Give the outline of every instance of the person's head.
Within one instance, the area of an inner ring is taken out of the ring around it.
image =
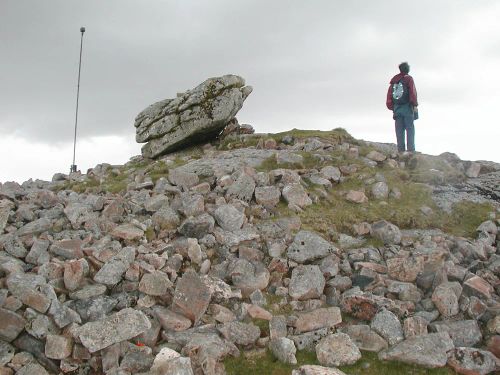
[[[401,62],[403,63],[399,64],[399,69],[401,73],[408,74],[410,70],[410,66],[409,66],[408,62]]]

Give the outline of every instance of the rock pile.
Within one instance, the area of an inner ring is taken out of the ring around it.
[[[156,158],[161,155],[179,149],[188,145],[205,142],[219,135],[242,107],[244,101],[252,91],[252,86],[245,86],[244,78],[234,75],[227,75],[208,79],[193,89],[180,94],[174,99],[165,99],[150,106],[138,114],[135,120],[136,134],[136,142],[141,143],[146,143],[142,148],[142,156],[150,158]]]
[[[303,225],[299,215],[328,198],[328,192],[344,190],[345,203],[357,209],[369,202],[401,199],[401,193],[382,178],[381,171],[407,168],[395,154],[381,149],[361,157],[358,143],[338,142],[315,138],[297,139],[288,138],[260,143],[260,147],[220,152],[207,145],[203,158],[194,158],[181,167],[168,158],[161,160],[168,168],[159,179],[147,179],[148,167],[140,157],[122,168],[101,164],[84,175],[54,176],[54,182],[3,183],[0,189],[0,374],[150,374],[224,374],[224,359],[251,350],[270,350],[282,363],[297,364],[297,350],[314,351],[321,366],[306,365],[294,370],[293,374],[343,374],[336,367],[356,363],[361,357],[360,350],[378,352],[380,360],[395,360],[431,368],[449,366],[464,374],[489,374],[499,369],[500,341],[500,244],[498,211],[478,227],[476,239],[457,237],[435,229],[404,230],[385,220],[355,223],[351,233],[334,233],[331,237]],[[126,170],[133,171],[126,190],[119,194],[92,188],[90,181],[106,181],[107,176],[124,174]],[[141,134],[152,133],[159,113],[166,115],[174,105],[165,102],[138,119]],[[219,81],[230,99],[240,103],[246,96],[242,81],[232,76]],[[343,188],[344,182],[363,167],[365,189]],[[319,166],[308,168],[280,160],[299,160],[310,151]],[[175,108],[198,102],[199,94],[184,94]],[[154,154],[166,151],[151,144],[145,148]],[[257,169],[265,161],[274,166],[266,171]],[[80,183],[88,187],[87,192],[74,192]],[[363,194],[359,200],[349,190]]]

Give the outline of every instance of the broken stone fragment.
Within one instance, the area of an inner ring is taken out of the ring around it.
[[[298,333],[306,332],[316,330],[323,328],[333,328],[342,322],[342,319],[339,307],[331,307],[329,308],[322,308],[314,310],[313,311],[299,314],[298,318],[295,322],[295,327]]]
[[[153,310],[156,317],[160,323],[163,329],[173,331],[183,331],[189,328],[192,324],[191,320],[182,315],[176,313],[164,307],[160,306],[154,306]]]
[[[381,360],[394,360],[426,367],[430,368],[445,367],[448,357],[448,352],[454,348],[453,342],[447,333],[434,333],[412,337],[403,341],[391,348],[378,353]]]
[[[304,263],[323,258],[332,253],[336,253],[338,250],[334,245],[327,241],[317,234],[313,232],[302,230],[296,234],[294,240],[287,250],[287,257],[299,263]]]
[[[237,199],[241,200],[245,202],[250,202],[253,196],[256,184],[254,179],[250,176],[243,172],[236,181],[231,185],[229,187],[226,194],[226,198],[229,202],[232,199]]]
[[[260,328],[252,324],[250,324],[234,321],[233,322],[225,323],[218,327],[219,332],[223,335],[223,337],[237,345],[246,346],[253,345],[257,340],[260,336]]]
[[[110,286],[118,284],[122,279],[123,275],[127,270],[135,258],[135,248],[131,247],[125,247],[116,255],[112,257],[109,261],[104,264],[94,277],[94,281],[98,283],[103,284]]]
[[[210,290],[203,282],[197,273],[193,271],[187,271],[177,283],[172,304],[172,311],[180,314],[191,320],[194,324],[197,323],[206,311],[211,299],[212,294]]]
[[[269,348],[275,357],[283,363],[292,364],[292,365],[297,364],[297,360],[295,356],[296,352],[296,349],[293,341],[285,337],[282,337],[271,340],[269,344]]]
[[[152,271],[154,272],[144,274],[139,284],[139,291],[149,295],[156,296],[161,296],[166,294],[169,288],[173,287],[173,283],[171,282],[166,274],[160,271]]]
[[[465,281],[463,285],[463,291],[465,295],[471,296],[475,296],[481,299],[487,300],[491,298],[491,294],[493,291],[493,287],[486,281],[482,278],[478,276],[473,276],[473,277]]]
[[[352,341],[349,336],[343,333],[337,333],[329,335],[321,340],[316,347],[316,353],[319,363],[326,366],[340,366],[351,365],[357,362],[361,357],[361,353],[356,345]]]
[[[272,208],[276,206],[280,202],[281,193],[279,189],[273,186],[264,186],[260,187],[255,187],[255,195],[256,203],[262,205],[267,208]]]
[[[303,208],[312,204],[312,200],[309,197],[306,191],[301,184],[295,183],[297,184],[290,184],[285,186],[282,191],[282,195],[289,206],[295,206]]]
[[[462,321],[438,321],[434,322],[429,325],[430,330],[434,332],[444,332],[448,333],[453,342],[456,347],[470,347],[474,346],[480,342],[482,338],[482,333],[476,320],[466,320]]]
[[[213,217],[207,213],[205,213],[195,217],[190,217],[185,220],[181,225],[177,231],[187,237],[195,238],[200,239],[206,235],[213,232],[215,223],[215,221]]]
[[[404,320],[403,329],[404,334],[405,338],[409,338],[414,336],[423,335],[428,333],[427,325],[428,327],[428,321],[420,316],[414,316],[408,318]]]
[[[403,258],[401,257],[391,258],[387,260],[387,264],[388,274],[392,279],[398,280],[404,282],[409,282],[414,283],[417,277],[424,267],[424,258],[421,256],[414,256],[416,257]]]
[[[45,350],[45,354],[48,358],[60,360],[68,357],[71,355],[73,347],[73,340],[69,337],[59,335],[55,335],[49,334],[46,338]]]
[[[388,349],[388,342],[379,335],[369,328],[371,327],[367,325],[350,325],[340,329],[341,332],[347,334],[360,350],[368,351],[377,353],[384,349]]]
[[[371,236],[377,238],[381,240],[386,244],[399,244],[401,241],[401,232],[397,226],[384,220],[375,222],[371,226],[371,233],[370,231]]]
[[[130,241],[137,240],[143,237],[144,235],[144,231],[136,226],[128,223],[117,226],[110,234],[116,238]]]
[[[319,298],[323,293],[325,285],[325,280],[319,266],[315,265],[300,265],[293,269],[289,289],[289,293],[292,298],[300,300],[305,300],[313,298]]]
[[[459,300],[462,290],[462,288],[458,282],[448,283],[443,283],[437,286],[432,295],[432,301],[440,313],[443,317],[448,318],[455,316],[459,313]]]
[[[255,261],[251,262],[244,259],[238,259],[231,267],[228,271],[228,276],[231,277],[232,282],[235,287],[240,289],[243,296],[246,297],[256,290],[262,290],[267,287],[270,279],[270,273],[264,265],[260,262]]]
[[[364,203],[368,202],[368,198],[363,191],[358,191],[350,190],[345,196],[347,200],[353,203],[361,204]]]
[[[457,347],[449,353],[448,365],[460,374],[473,374],[486,375],[495,372],[499,367],[499,360],[491,353],[487,351],[469,347]]]
[[[22,316],[12,311],[0,308],[0,339],[10,342],[16,338],[24,329],[26,321]]]
[[[378,333],[385,339],[386,339],[390,346],[394,345],[400,342],[404,339],[402,326],[397,316],[391,312],[385,309],[383,309],[376,314],[372,321],[370,325],[371,329]]]
[[[87,323],[76,329],[76,334],[79,338],[84,346],[92,353],[101,350],[121,341],[125,341],[137,336],[150,328],[151,324],[148,318],[140,311],[130,308],[126,308],[101,320]]]
[[[223,230],[231,231],[235,231],[241,228],[245,219],[245,215],[233,206],[227,204],[218,207],[215,211],[214,216],[217,223]]]

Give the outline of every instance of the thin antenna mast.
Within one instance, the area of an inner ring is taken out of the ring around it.
[[[73,160],[72,164],[70,168],[70,174],[71,172],[75,172],[77,171],[77,167],[75,163],[76,149],[77,126],[78,118],[79,96],[80,83],[81,67],[82,56],[83,40],[83,36],[85,31],[85,27],[81,27],[80,29],[81,35],[80,55],[79,62],[78,79],[77,90],[76,109],[75,120],[74,137]]]

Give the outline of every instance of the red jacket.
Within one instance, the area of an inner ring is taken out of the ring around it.
[[[387,94],[386,105],[389,110],[393,110],[394,108],[393,100],[392,95],[392,85],[398,82],[402,79],[408,88],[409,92],[409,102],[411,106],[418,106],[417,93],[413,79],[409,74],[399,73],[391,79],[389,88]]]

